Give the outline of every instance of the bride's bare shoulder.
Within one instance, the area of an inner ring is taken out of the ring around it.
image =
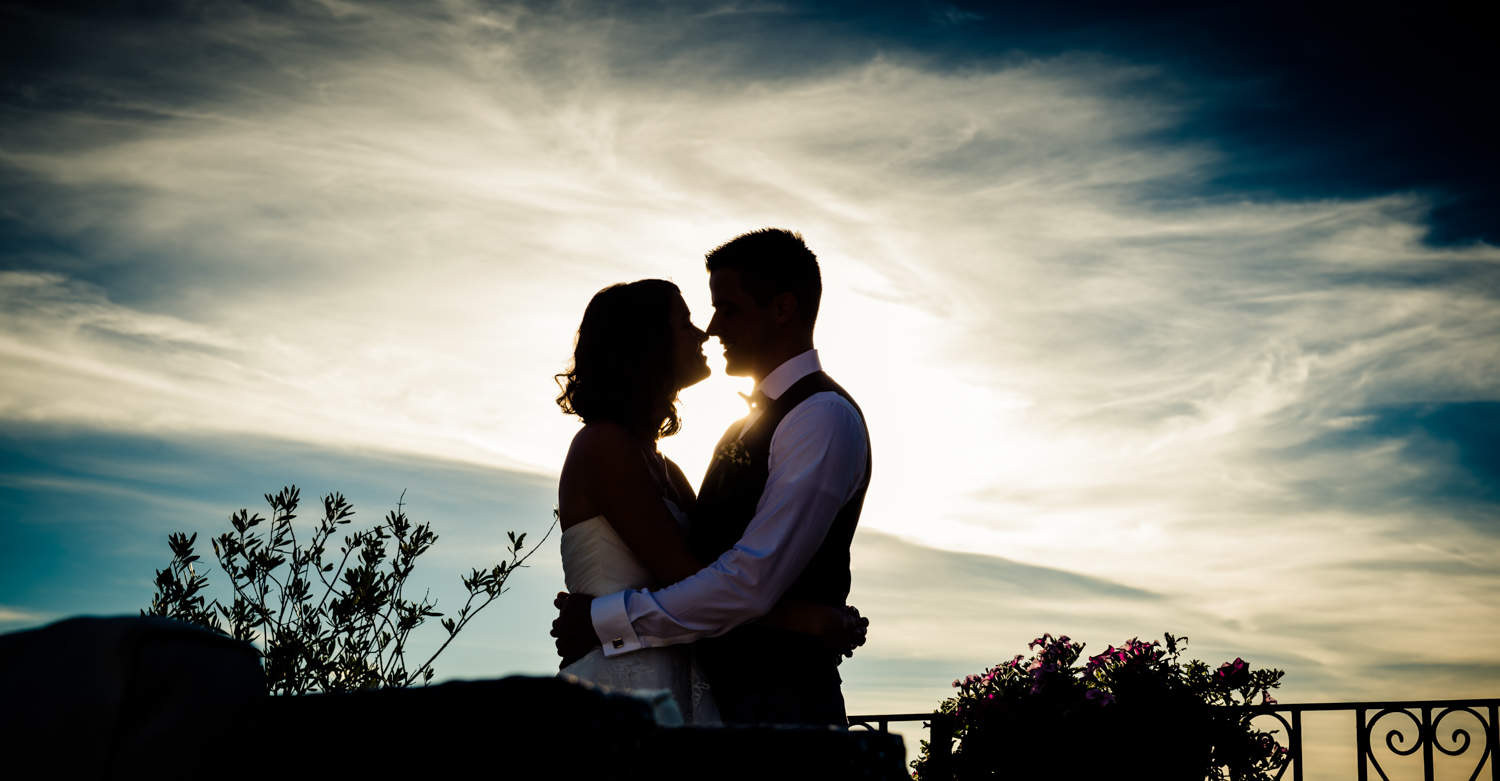
[[[603,508],[597,495],[599,486],[621,479],[620,472],[628,466],[633,445],[625,427],[612,423],[590,423],[579,430],[570,444],[559,479],[559,510],[564,529],[578,522],[602,512]]]
[[[620,478],[640,465],[640,444],[625,427],[615,423],[604,422],[588,424],[578,431],[571,442],[563,469],[564,475],[575,474],[581,477],[585,475],[591,480]]]
[[[597,422],[586,425],[576,433],[569,447],[569,459],[577,457],[588,459],[606,456],[613,457],[636,448],[633,438],[625,427],[611,422]]]

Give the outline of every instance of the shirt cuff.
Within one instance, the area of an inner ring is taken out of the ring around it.
[[[591,604],[591,619],[594,630],[601,643],[604,655],[608,657],[632,652],[644,647],[632,625],[626,607],[626,597],[628,590],[615,593],[595,598]]]

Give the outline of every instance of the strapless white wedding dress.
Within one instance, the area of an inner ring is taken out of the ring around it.
[[[720,720],[706,681],[694,661],[694,650],[690,644],[643,649],[607,658],[600,647],[562,670],[560,675],[571,676],[613,689],[622,689],[659,699],[663,691],[670,693],[685,724],[717,724]],[[652,576],[601,514],[576,524],[563,531],[560,544],[566,587],[569,592],[600,596],[626,589],[646,588],[652,585]],[[684,515],[668,500],[668,507],[682,524]],[[662,710],[658,708],[658,720],[663,718]]]

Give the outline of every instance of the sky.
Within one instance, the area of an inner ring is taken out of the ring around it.
[[[843,670],[851,713],[925,711],[947,694],[949,680],[1011,657],[1042,632],[1067,633],[1095,650],[1136,636],[1188,635],[1190,656],[1286,669],[1282,701],[1500,696],[1500,261],[1492,58],[1484,38],[1497,13],[1438,3],[1324,7],[1077,4],[1040,9],[988,3],[377,3],[292,1],[0,4],[0,632],[82,614],[132,613],[148,603],[169,531],[222,532],[229,513],[291,483],[308,499],[341,490],[371,524],[398,500],[441,536],[416,573],[452,606],[460,572],[499,560],[507,529],[541,537],[551,519],[557,470],[577,424],[553,403],[584,305],[604,285],[649,276],[675,280],[701,327],[710,316],[703,253],[742,232],[772,225],[800,231],[819,258],[826,287],[816,337],[826,368],[860,400],[871,429],[875,471],[855,545],[852,601],[872,620],[870,641]],[[441,679],[555,670],[547,624],[561,576],[555,536],[437,664]],[[682,393],[683,432],[660,445],[696,479],[749,383],[726,375],[712,341],[713,378]]]

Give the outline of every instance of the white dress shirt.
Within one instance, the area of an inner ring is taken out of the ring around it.
[[[767,613],[801,574],[823,542],[836,515],[858,489],[865,475],[869,445],[862,418],[849,401],[835,392],[819,392],[799,403],[779,422],[770,442],[768,480],[742,539],[710,565],[677,584],[658,590],[628,589],[594,599],[591,609],[592,622],[607,657],[644,648],[674,645],[721,634]],[[756,386],[769,399],[777,399],[797,381],[822,369],[815,349],[786,360]]]

